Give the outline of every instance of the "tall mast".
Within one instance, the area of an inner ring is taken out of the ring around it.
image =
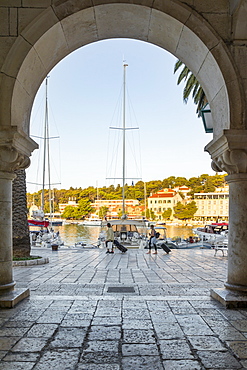
[[[45,85],[46,83],[45,96],[45,115],[44,134],[44,143],[43,162],[43,170],[42,189],[41,206],[41,210],[44,211],[44,196],[45,182],[46,164],[46,155],[47,151],[46,148],[47,144],[47,140],[48,134],[47,136],[48,124],[48,77],[47,75]]]
[[[125,218],[125,137],[126,129],[125,118],[126,100],[126,69],[128,65],[128,64],[125,63],[123,66],[124,67],[123,82],[123,174],[122,193],[122,217]]]
[[[146,192],[146,182],[144,182],[144,204],[145,218],[147,218],[146,213],[146,197],[147,199]]]
[[[48,76],[47,75],[45,85],[46,86],[45,91],[45,114],[44,135],[44,143],[43,164],[43,172],[42,189],[42,193],[41,210],[44,211],[45,198],[44,196],[45,190],[46,170],[46,164],[47,166],[48,173],[49,197],[49,208],[50,216],[51,218],[52,208],[51,189],[50,168],[50,158],[49,137],[49,127],[48,123],[49,119],[48,112]]]
[[[123,110],[122,117],[122,127],[110,127],[110,129],[113,129],[122,130],[123,134],[123,158],[122,177],[118,179],[123,179],[122,180],[122,217],[123,219],[127,218],[127,216],[125,212],[125,182],[127,178],[126,177],[126,170],[125,159],[126,161],[125,154],[125,148],[126,144],[125,139],[127,129],[128,130],[138,129],[138,127],[126,127],[126,76],[126,69],[129,65],[125,63],[123,65],[124,68],[123,73],[123,107],[122,112]],[[116,179],[118,178],[110,178],[110,177],[106,179]]]

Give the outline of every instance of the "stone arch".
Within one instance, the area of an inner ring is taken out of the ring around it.
[[[247,5],[246,1],[240,0],[237,3],[236,9],[234,15],[234,24],[233,29],[234,39],[239,40],[244,40],[246,39],[247,29],[246,16],[247,18]]]
[[[104,0],[98,1],[98,5],[85,7],[85,1],[80,4],[66,0],[60,0],[45,10],[22,31],[9,53],[2,68],[3,73],[0,109],[2,123],[16,126],[27,135],[29,134],[29,122],[32,105],[35,95],[42,81],[52,68],[62,59],[76,49],[90,43],[109,38],[121,37],[138,39],[152,43],[165,49],[181,59],[193,72],[203,87],[209,100],[214,122],[214,138],[220,137],[224,129],[243,129],[243,109],[239,81],[232,61],[223,42],[205,20],[186,5],[169,2],[155,7],[150,5],[142,6],[143,0],[137,0],[131,3],[123,1],[114,4]]]

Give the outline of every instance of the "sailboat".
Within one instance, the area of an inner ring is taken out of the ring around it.
[[[122,167],[122,177],[120,178],[122,181],[122,218],[118,220],[114,219],[102,222],[102,226],[105,227],[108,222],[110,223],[113,229],[114,233],[114,237],[121,243],[126,244],[130,248],[143,248],[146,244],[147,238],[146,236],[147,220],[143,219],[128,219],[128,216],[126,212],[125,201],[125,181],[127,180],[126,175],[126,131],[129,130],[138,129],[138,127],[126,127],[126,69],[129,65],[125,63],[123,65],[123,102],[122,123],[122,127],[110,127],[110,129],[118,129],[122,131],[122,156],[123,160]],[[99,244],[103,247],[105,237],[103,229],[101,230],[99,237]],[[131,178],[132,180],[135,178]]]
[[[48,112],[48,75],[45,81],[45,112],[44,135],[42,138],[44,142],[43,161],[42,186],[41,201],[41,205],[40,209],[33,204],[31,208],[31,217],[27,220],[30,228],[30,237],[32,246],[45,246],[49,247],[52,245],[64,245],[59,235],[59,232],[55,233],[51,226],[53,226],[52,217],[53,213],[52,212],[54,195],[52,196],[51,187],[50,164],[49,135]],[[45,200],[45,192],[46,170],[48,173],[49,199],[50,219],[45,218],[44,210]],[[32,227],[36,227],[35,229]]]

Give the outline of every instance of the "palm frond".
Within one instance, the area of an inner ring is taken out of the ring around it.
[[[177,84],[180,84],[183,79],[185,79],[186,80],[188,76],[191,72],[186,66],[185,66],[180,74],[178,79]]]
[[[197,81],[194,75],[192,73],[187,81],[186,85],[184,89],[183,95],[183,99],[188,98],[192,91],[195,83]]]
[[[174,67],[174,72],[175,74],[177,70],[183,65],[182,61],[178,60],[177,61]]]
[[[200,85],[198,81],[196,81],[196,82],[193,89],[192,96],[195,102],[196,102],[195,99],[195,98],[200,87]]]
[[[181,61],[179,60],[178,59],[174,67],[174,73],[176,73],[180,67],[184,65],[184,66],[179,76],[178,77],[177,84],[179,85],[183,80],[186,81],[185,88],[184,86],[183,93],[183,100],[186,104],[187,103],[190,95],[192,95],[194,102],[197,106],[197,112],[200,117],[200,111],[206,104],[208,102],[205,93],[202,88],[200,84],[196,78],[186,65]]]

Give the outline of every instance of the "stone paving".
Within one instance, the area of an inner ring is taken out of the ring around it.
[[[238,369],[247,368],[247,309],[227,310],[219,303],[210,298],[210,288],[222,287],[226,280],[227,258],[219,255],[215,258],[213,250],[173,250],[168,256],[159,250],[158,255],[148,255],[143,250],[129,250],[125,255],[117,251],[113,254],[105,254],[104,250],[61,249],[57,252],[41,248],[33,250],[32,254],[50,258],[50,263],[41,265],[14,267],[14,275],[18,287],[29,287],[31,291],[30,298],[25,300],[12,309],[0,309],[0,369],[28,369],[42,370],[46,369],[105,370],[113,370],[208,369]],[[133,288],[132,292],[108,292],[108,288],[124,288]]]

